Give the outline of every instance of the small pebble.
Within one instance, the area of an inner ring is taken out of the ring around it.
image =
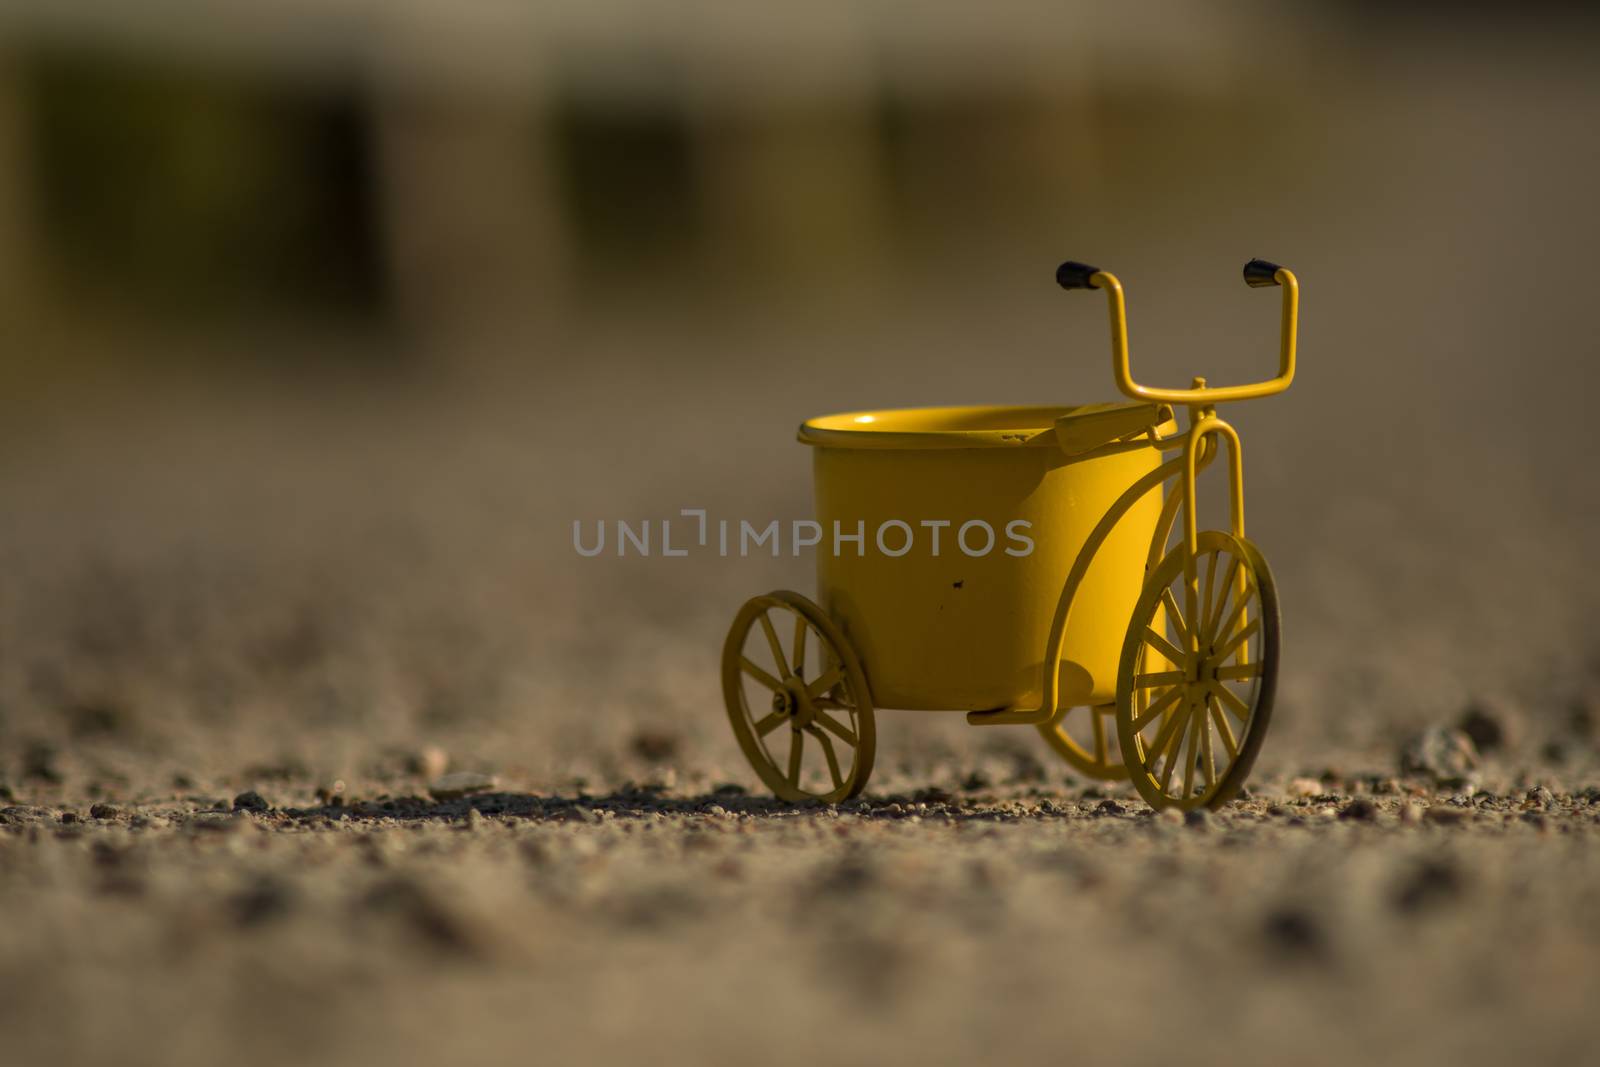
[[[1418,866],[1396,886],[1392,899],[1395,909],[1402,912],[1413,913],[1441,904],[1460,895],[1463,888],[1462,875],[1454,864],[1444,860],[1428,860]]]
[[[1270,913],[1263,924],[1263,934],[1272,948],[1288,957],[1316,957],[1325,954],[1327,945],[1321,926],[1311,913],[1298,907],[1285,907]]]
[[[236,925],[243,927],[257,926],[279,918],[290,910],[291,894],[285,886],[272,879],[262,879],[239,891],[228,902],[228,908]]]
[[[1508,710],[1492,702],[1479,701],[1469,706],[1458,723],[1458,728],[1469,737],[1480,752],[1491,752],[1507,746],[1510,740],[1510,723],[1514,717]]]
[[[463,771],[445,775],[433,780],[428,787],[429,794],[438,801],[450,800],[493,790],[499,784],[494,776],[480,773]]]
[[[1289,784],[1289,792],[1291,796],[1300,797],[1310,797],[1323,793],[1322,783],[1316,779],[1307,777],[1298,777],[1291,780]]]
[[[668,729],[653,727],[647,727],[636,731],[630,742],[630,748],[634,754],[647,761],[656,763],[669,761],[677,755],[681,747],[680,737],[677,733]]]
[[[441,898],[417,882],[401,878],[395,878],[374,887],[360,899],[356,909],[359,915],[389,916],[411,930],[420,942],[438,952],[465,957],[483,955],[488,949],[488,942]]]
[[[200,812],[192,816],[187,823],[192,830],[230,833],[240,829],[242,817],[234,813],[214,812]]]
[[[1378,810],[1375,804],[1367,800],[1358,798],[1340,811],[1338,816],[1341,820],[1358,821],[1371,821],[1376,817]]]
[[[246,791],[237,795],[232,802],[234,811],[266,812],[271,810],[271,806],[267,800],[255,791]]]
[[[52,784],[59,784],[65,779],[57,764],[57,752],[55,746],[47,742],[40,741],[29,744],[24,751],[22,759],[22,778],[37,780]]]
[[[426,745],[407,757],[406,766],[408,772],[431,781],[444,775],[448,771],[449,758],[445,750],[436,745]]]
[[[1448,782],[1464,779],[1478,768],[1480,762],[1477,748],[1471,736],[1462,730],[1442,727],[1432,727],[1408,741],[1401,751],[1399,763],[1402,773],[1410,775],[1424,775],[1438,782]]]

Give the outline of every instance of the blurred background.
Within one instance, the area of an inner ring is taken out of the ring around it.
[[[0,4],[0,777],[16,790],[115,796],[403,772],[426,746],[534,789],[671,774],[686,787],[753,781],[727,735],[715,680],[720,638],[742,599],[775,586],[811,589],[810,559],[580,559],[571,546],[572,521],[662,519],[690,506],[765,522],[810,514],[810,465],[793,427],[824,411],[931,403],[1077,403],[1113,398],[1102,307],[1054,288],[1053,266],[1069,256],[1117,270],[1129,289],[1137,369],[1164,384],[1256,378],[1274,361],[1277,302],[1238,283],[1242,261],[1258,254],[1294,267],[1303,282],[1302,372],[1291,394],[1231,411],[1244,434],[1251,531],[1278,573],[1286,614],[1285,686],[1261,773],[1298,774],[1334,765],[1390,771],[1402,735],[1486,701],[1525,727],[1513,762],[1585,761],[1600,643],[1593,629],[1597,519],[1590,413],[1600,98],[1595,21],[1559,5],[820,2],[792,10],[734,4],[303,2],[262,4]],[[1034,734],[891,714],[880,725],[880,783],[945,781],[982,758],[1051,759]]]

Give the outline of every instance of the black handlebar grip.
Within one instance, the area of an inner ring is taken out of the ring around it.
[[[1068,261],[1061,264],[1056,271],[1056,280],[1063,289],[1084,289],[1093,287],[1090,281],[1091,276],[1099,271],[1099,268],[1075,261]]]
[[[1280,265],[1258,258],[1254,258],[1247,262],[1243,269],[1243,278],[1250,287],[1267,287],[1277,285],[1276,272],[1281,269]]]

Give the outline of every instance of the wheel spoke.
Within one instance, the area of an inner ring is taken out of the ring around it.
[[[1154,630],[1147,626],[1143,635],[1144,641],[1176,665],[1180,665],[1186,662],[1187,656]]]
[[[797,614],[793,647],[793,656],[792,671],[798,676],[803,676],[808,625],[804,617]]]
[[[1185,681],[1186,676],[1183,670],[1170,671],[1136,674],[1133,683],[1133,688],[1137,689],[1171,685]]]
[[[1225,661],[1246,641],[1260,628],[1260,619],[1256,618],[1248,623],[1231,637],[1226,644],[1216,650],[1214,658],[1220,661]]]
[[[1221,737],[1224,747],[1228,754],[1230,761],[1238,758],[1238,746],[1221,705],[1216,696],[1208,694],[1207,700],[1209,709],[1217,730]]]
[[[801,594],[781,590],[747,599],[734,617],[723,641],[720,670],[725,709],[736,742],[762,782],[781,798],[796,802],[838,799],[859,792],[871,773],[876,747],[875,711],[866,679],[849,641],[824,610]]]
[[[1201,717],[1190,712],[1190,726],[1187,732],[1187,753],[1185,759],[1185,769],[1183,789],[1183,796],[1185,800],[1193,795],[1193,785],[1201,721]]]
[[[745,673],[767,688],[775,692],[783,690],[783,684],[773,677],[746,657],[741,656],[741,667]]]
[[[1187,706],[1175,714],[1164,729],[1170,728],[1176,724],[1182,724],[1180,728],[1172,732],[1170,745],[1174,750],[1167,756],[1160,785],[1162,794],[1169,794],[1171,778],[1174,770],[1180,758],[1190,710]]]
[[[813,713],[815,720],[820,726],[829,731],[853,748],[858,744],[857,735],[851,730],[828,715],[821,709],[814,706]]]
[[[758,617],[771,651],[774,661],[783,677],[787,678],[791,674],[786,655],[783,651],[775,630],[767,612],[763,611]]]
[[[1231,557],[1227,574],[1201,632],[1201,643],[1205,644],[1213,640],[1217,631],[1216,624],[1229,600],[1231,591],[1234,589],[1233,580],[1240,564],[1238,557]]]
[[[1210,722],[1206,709],[1197,709],[1196,719],[1199,725],[1199,738],[1201,746],[1202,769],[1207,793],[1216,787],[1216,770]]]
[[[831,741],[822,731],[814,725],[808,725],[805,731],[816,738],[822,746],[825,759],[832,782],[835,790],[843,785],[843,780]]]
[[[1155,775],[1155,766],[1166,752],[1166,748],[1182,723],[1185,710],[1180,708],[1172,713],[1155,733],[1155,738],[1144,751],[1144,769]]]
[[[1262,674],[1262,666],[1259,662],[1251,664],[1227,666],[1217,668],[1214,672],[1214,676],[1219,680],[1240,681],[1258,677]]]
[[[805,734],[800,729],[792,729],[791,734],[791,743],[787,775],[787,780],[798,789],[799,783]]]
[[[1254,583],[1247,582],[1245,594],[1233,607],[1225,621],[1221,622],[1209,636],[1207,641],[1214,644],[1221,635],[1228,633],[1241,621],[1241,617],[1248,607],[1256,592]]]
[[[836,663],[815,680],[806,686],[806,693],[814,699],[820,697],[838,684],[842,677],[841,669]]]
[[[1185,620],[1177,604],[1170,586],[1162,589],[1161,601],[1168,613],[1168,619],[1176,632],[1180,641],[1186,645],[1188,644],[1188,628]]]
[[[1172,715],[1161,727],[1147,753],[1145,764],[1146,770],[1153,774],[1158,761],[1168,746],[1171,738],[1180,724],[1185,718],[1184,711],[1180,710]]]
[[[1186,692],[1183,686],[1174,686],[1147,707],[1145,711],[1134,717],[1131,724],[1134,732],[1140,732],[1147,726],[1171,704]]]
[[[1210,683],[1209,688],[1242,722],[1248,724],[1251,710],[1238,696],[1219,683]]]

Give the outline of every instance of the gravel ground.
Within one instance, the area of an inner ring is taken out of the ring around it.
[[[708,791],[636,785],[595,794],[501,791],[436,802],[411,778],[362,783],[327,802],[293,779],[230,800],[191,793],[93,805],[13,802],[1,810],[0,1028],[10,1063],[462,1063],[522,1054],[548,1062],[975,1062],[994,1054],[1227,1063],[1244,1058],[1312,1062],[1500,1063],[1527,1056],[1582,1058],[1598,1033],[1591,1006],[1600,951],[1600,788],[1439,791],[1421,779],[1260,783],[1252,796],[1209,815],[1156,814],[1126,794],[1036,781],[989,782],[977,771],[963,785],[875,795],[840,808],[792,808],[726,783]]]
[[[983,234],[902,288],[753,297],[738,288],[604,302],[543,334],[501,341],[519,375],[465,385],[420,354],[410,379],[269,375],[201,386],[181,373],[92,388],[50,369],[68,344],[18,344],[44,381],[12,381],[0,404],[0,1064],[302,1064],[979,1062],[1072,1057],[1085,1062],[1494,1064],[1592,1059],[1600,968],[1600,656],[1591,402],[1596,83],[1589,62],[1506,64],[1499,39],[1472,56],[1375,55],[1282,121],[1241,128],[1210,110],[1118,118],[1146,154],[1111,153],[1134,172],[1053,219]],[[820,412],[925,403],[1076,402],[1108,399],[1103,311],[1052,289],[1048,272],[1065,254],[1101,261],[1129,283],[1142,367],[1163,381],[1247,379],[1271,359],[1276,302],[1243,292],[1236,264],[1254,252],[1289,262],[1305,285],[1300,376],[1285,397],[1231,410],[1245,439],[1250,531],[1276,572],[1286,616],[1280,698],[1248,798],[1202,819],[1155,815],[1128,792],[1074,780],[1030,730],[967,728],[958,717],[881,713],[876,771],[863,802],[835,810],[787,808],[756,793],[720,710],[715,654],[739,603],[770,588],[811,589],[811,559],[578,559],[571,521],[663,519],[689,506],[761,521],[809,515],[809,459],[791,427]],[[205,346],[195,366],[278,366],[277,339]],[[118,365],[172,367],[118,335]]]

